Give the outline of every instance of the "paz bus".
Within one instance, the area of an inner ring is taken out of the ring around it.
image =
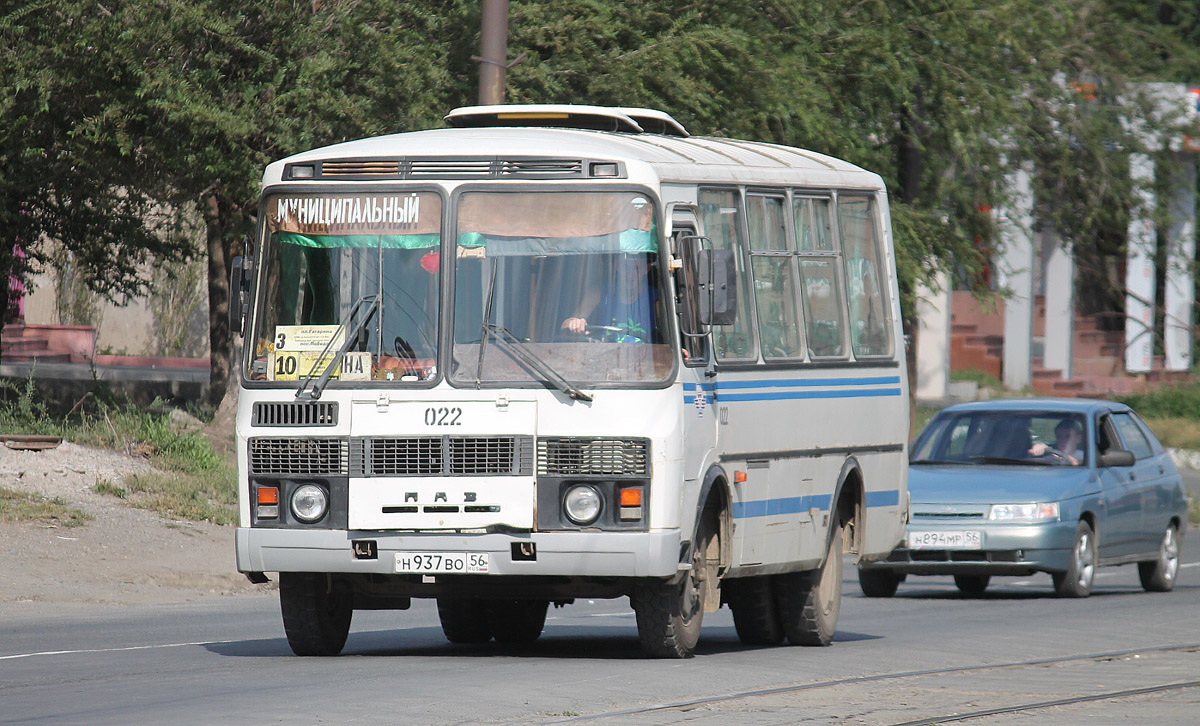
[[[234,328],[245,337],[237,428],[240,521],[236,534],[237,568],[256,583],[277,572],[282,616],[290,648],[299,655],[340,654],[356,609],[408,609],[412,598],[434,598],[445,637],[454,643],[531,642],[541,635],[548,608],[583,598],[630,598],[641,646],[653,657],[689,657],[697,646],[703,616],[727,604],[744,643],[828,645],[837,625],[844,554],[859,562],[883,559],[899,543],[907,515],[908,396],[888,202],[881,177],[829,156],[773,144],[690,136],[671,116],[654,110],[561,105],[463,107],[445,116],[448,128],[369,138],[302,153],[270,164],[264,173],[258,235],[233,268]]]

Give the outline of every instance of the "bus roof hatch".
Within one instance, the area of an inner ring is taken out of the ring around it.
[[[516,104],[466,107],[455,109],[443,118],[449,126],[460,128],[504,127],[552,127],[634,133],[655,133],[687,137],[687,131],[668,114],[653,109],[625,108],[562,104]]]

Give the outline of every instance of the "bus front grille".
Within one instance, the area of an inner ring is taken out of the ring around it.
[[[298,475],[331,475],[346,474],[348,470],[348,440],[341,438],[292,437],[255,437],[248,440],[249,468],[251,474]]]
[[[498,476],[530,475],[532,471],[532,436],[419,436],[415,437],[370,437],[353,439],[351,474],[358,476]]]
[[[538,442],[538,474],[560,476],[583,475],[612,476],[643,476],[649,474],[649,443],[645,439],[587,438],[572,437],[568,438],[541,438]]]

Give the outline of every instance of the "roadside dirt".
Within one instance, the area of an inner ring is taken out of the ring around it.
[[[203,598],[265,593],[267,586],[254,586],[235,570],[234,527],[169,520],[156,513],[132,508],[115,497],[97,494],[92,488],[100,479],[119,484],[126,475],[152,470],[146,460],[64,442],[58,448],[39,452],[11,450],[0,444],[0,487],[57,498],[93,517],[85,525],[76,527],[50,526],[39,523],[0,523],[0,616],[37,612],[51,606],[56,610],[85,605],[148,605],[191,601]]]

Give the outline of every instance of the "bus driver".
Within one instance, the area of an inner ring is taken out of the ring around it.
[[[591,285],[586,289],[574,315],[564,320],[560,329],[583,335],[608,335],[607,340],[624,343],[653,342],[655,291],[647,279],[647,268],[650,262],[646,256],[622,254],[615,266],[615,281],[605,289],[602,285]]]

